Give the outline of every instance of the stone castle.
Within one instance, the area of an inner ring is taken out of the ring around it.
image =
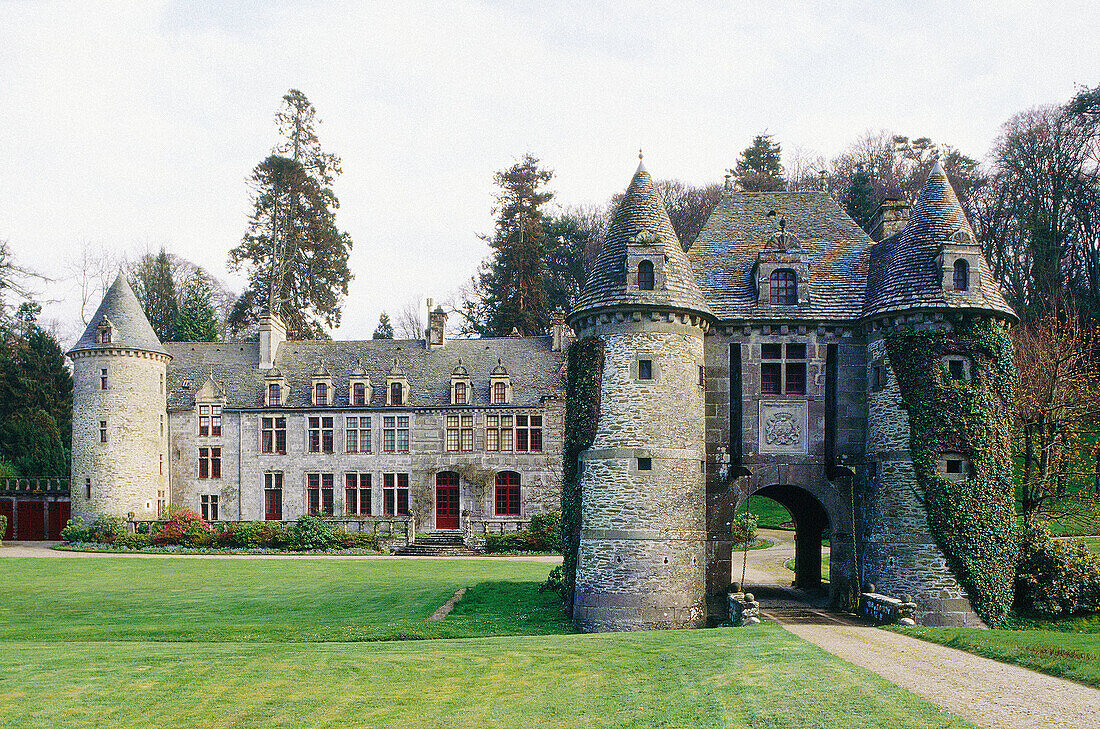
[[[944,172],[937,163],[913,208],[896,200],[883,203],[870,237],[824,192],[739,193],[728,187],[696,241],[684,251],[649,173],[639,164],[580,298],[567,320],[577,338],[599,338],[603,363],[596,437],[580,457],[581,518],[573,617],[587,631],[701,626],[723,614],[732,571],[730,524],[737,509],[753,494],[770,497],[789,509],[796,526],[796,585],[819,587],[822,536],[831,539],[831,595],[838,604],[869,583],[896,597],[912,594],[921,624],[980,624],[966,592],[929,528],[913,466],[909,424],[884,339],[896,329],[948,331],[960,315],[1005,328],[1016,319],[1003,299]],[[289,342],[277,317],[264,317],[256,343],[160,343],[121,275],[72,352],[74,379],[72,514],[110,513],[135,520],[156,519],[169,503],[191,507],[210,520],[293,519],[308,512],[349,520],[408,519],[414,531],[515,529],[533,514],[559,508],[563,458],[566,322],[555,321],[551,336],[447,340],[443,311],[432,311],[425,341]],[[937,468],[945,479],[965,480],[972,472],[965,453],[943,452]],[[977,372],[976,354],[956,350],[942,364],[952,374]]]

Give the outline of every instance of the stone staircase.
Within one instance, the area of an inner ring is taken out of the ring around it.
[[[402,556],[423,556],[434,557],[443,556],[447,557],[458,556],[477,556],[477,553],[464,546],[462,533],[458,531],[444,531],[431,533],[426,535],[417,535],[414,542],[395,550],[394,554]]]

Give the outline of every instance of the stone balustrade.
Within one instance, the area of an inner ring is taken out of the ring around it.
[[[867,592],[861,593],[859,604],[859,614],[879,625],[892,624],[915,625],[914,616],[917,606],[910,595],[905,595],[900,599],[873,592],[873,586],[868,586],[872,588]]]
[[[755,596],[751,593],[731,592],[728,595],[729,619],[732,624],[737,627],[760,624],[759,611],[759,602],[755,600]]]

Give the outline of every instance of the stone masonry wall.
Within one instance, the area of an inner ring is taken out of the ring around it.
[[[167,493],[168,482],[166,400],[163,388],[166,369],[166,357],[129,350],[100,350],[77,353],[73,360],[73,410],[71,502],[73,518],[94,519],[98,513],[125,518],[132,512],[136,519],[156,519],[158,492]],[[107,422],[107,442],[101,442],[100,421]],[[101,387],[101,369],[107,369],[107,389]],[[91,499],[86,498],[86,478],[91,482]]]
[[[919,499],[920,491],[909,452],[909,424],[907,415],[901,408],[901,394],[880,334],[875,333],[868,346],[869,370],[868,382],[873,382],[873,368],[882,367],[884,377],[881,389],[869,388],[867,456],[861,514],[862,519],[861,560],[863,581],[874,585],[877,592],[899,598],[910,593],[917,604],[916,621],[922,625],[980,626],[984,625],[971,608],[965,591],[947,565],[946,559],[931,535],[925,510]]]
[[[697,379],[703,361],[702,333],[699,329],[650,323],[651,331],[604,332],[605,356],[599,423],[592,447],[582,455],[582,523],[573,618],[582,629],[594,631],[701,626],[705,621],[704,587],[705,529],[703,390]],[[652,360],[653,379],[638,379],[638,360]],[[651,459],[652,470],[639,469],[639,459]]]

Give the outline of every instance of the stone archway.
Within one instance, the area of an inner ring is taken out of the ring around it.
[[[775,484],[757,489],[752,495],[769,498],[783,506],[790,513],[795,525],[795,554],[794,587],[806,590],[816,590],[822,588],[821,566],[823,537],[830,532],[831,521],[825,508],[819,500],[808,491],[798,486]]]

